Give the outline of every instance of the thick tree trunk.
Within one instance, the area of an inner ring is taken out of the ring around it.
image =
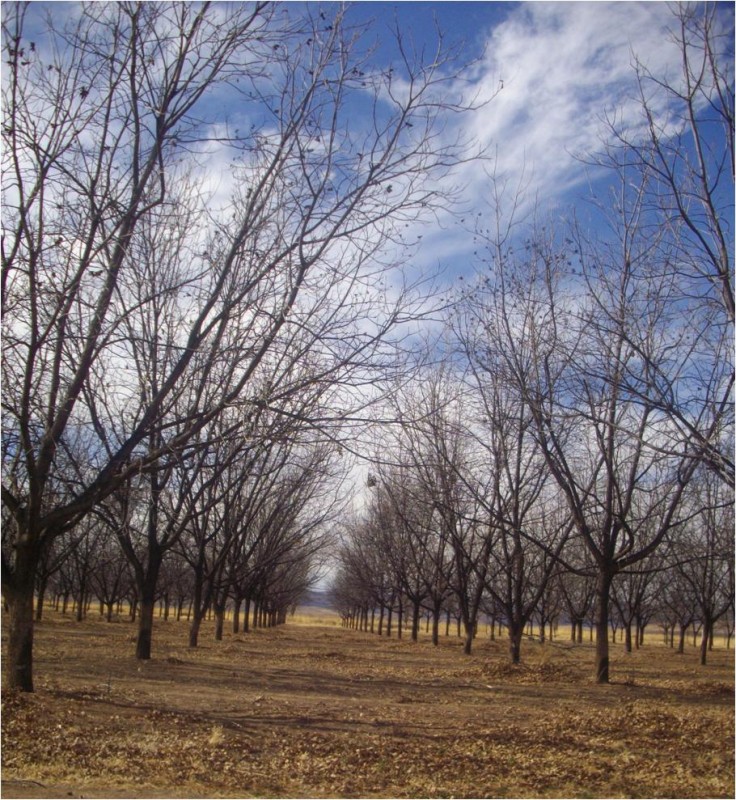
[[[33,654],[35,577],[39,558],[38,549],[22,537],[16,545],[14,568],[12,576],[6,577],[2,587],[3,599],[7,605],[9,616],[7,635],[6,656],[4,668],[7,689],[18,689],[24,692],[33,692]]]
[[[6,592],[5,597],[9,611],[9,622],[7,628],[8,640],[7,640],[5,665],[6,685],[7,689],[18,689],[24,692],[33,692],[33,636],[34,632],[33,581],[31,580],[24,586]]]
[[[224,605],[220,606],[219,605],[215,607],[215,641],[222,641],[224,628],[225,609]]]
[[[519,624],[516,624],[509,620],[508,628],[509,638],[509,653],[511,662],[514,664],[520,663],[521,644],[523,631],[523,623]]]
[[[466,616],[463,620],[464,632],[465,636],[464,640],[463,651],[464,655],[470,655],[472,651],[472,646],[476,630],[476,619],[473,617]]]
[[[155,594],[162,558],[160,553],[150,552],[149,560],[142,584],[139,588],[139,601],[138,632],[136,648],[136,658],[140,660],[147,660],[151,659],[153,627],[155,608]]]
[[[198,638],[200,630],[202,618],[202,614],[195,610],[194,609],[193,617],[190,624],[188,640],[188,646],[193,649],[198,647]]]
[[[609,684],[609,615],[610,593],[613,575],[608,569],[601,569],[598,576],[596,591],[596,603],[597,607],[596,630],[595,673],[597,684]]]
[[[155,602],[142,593],[139,604],[138,625],[138,630],[136,648],[136,658],[140,660],[148,660],[151,658],[152,646],[152,636],[155,606]]]

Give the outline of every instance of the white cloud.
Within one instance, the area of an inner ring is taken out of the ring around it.
[[[497,171],[508,176],[512,184],[521,179],[523,171],[531,177],[530,196],[537,190],[543,198],[555,198],[585,179],[585,168],[574,156],[599,151],[605,131],[603,116],[615,110],[629,125],[636,119],[636,85],[633,61],[636,56],[657,75],[676,75],[679,55],[666,29],[674,22],[670,9],[663,3],[586,2],[534,3],[521,4],[508,18],[491,32],[480,82],[487,97],[498,91],[490,103],[473,117],[472,130],[479,140],[498,149]]]
[[[575,202],[571,189],[584,194],[592,171],[579,158],[600,152],[608,134],[604,117],[615,114],[617,121],[631,129],[642,124],[634,63],[636,58],[656,76],[677,81],[682,57],[668,30],[676,21],[667,3],[647,2],[530,2],[517,5],[502,22],[488,31],[484,58],[465,77],[473,81],[486,105],[461,121],[462,130],[487,148],[492,158],[485,170],[471,162],[455,176],[465,187],[462,209],[468,224],[476,214],[487,215],[491,171],[507,185],[505,201],[510,209],[516,191],[523,187],[524,197],[517,216],[532,209],[537,196],[544,209]],[[447,266],[462,272],[473,249],[473,238],[450,221],[427,232],[415,263],[429,269],[440,257]],[[655,103],[656,112],[664,114],[664,105]]]

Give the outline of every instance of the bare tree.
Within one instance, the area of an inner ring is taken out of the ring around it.
[[[734,116],[733,17],[726,8],[711,2],[673,4],[672,40],[681,52],[681,71],[671,76],[654,75],[640,60],[636,60],[640,115],[627,126],[616,118],[610,119],[610,134],[604,153],[593,160],[617,171],[621,185],[637,184],[640,195],[640,215],[665,251],[650,260],[651,279],[669,287],[667,301],[671,315],[679,315],[679,325],[668,322],[672,339],[665,357],[647,347],[646,332],[635,323],[627,333],[627,343],[635,350],[638,362],[625,378],[631,396],[667,415],[683,440],[727,483],[734,485],[733,436],[733,398],[734,376],[732,354],[734,315],[733,259],[734,173]]]
[[[695,512],[686,525],[686,532],[678,537],[672,548],[676,558],[675,569],[687,588],[689,596],[694,600],[696,613],[702,624],[700,659],[702,665],[706,665],[708,648],[717,621],[730,612],[734,604],[734,494],[708,473],[700,473],[693,482],[689,499]]]
[[[292,25],[270,5],[118,4],[81,5],[61,23],[43,7],[13,5],[4,19],[4,108],[3,323],[4,505],[15,518],[18,534],[10,559],[3,564],[3,594],[11,609],[7,657],[9,685],[32,691],[32,604],[36,565],[43,546],[121,486],[148,474],[153,527],[160,480],[158,470],[192,455],[194,437],[228,405],[278,402],[301,391],[306,381],[345,387],[330,421],[338,423],[366,401],[349,388],[373,383],[376,368],[392,368],[390,333],[419,309],[407,284],[389,299],[378,285],[387,245],[400,245],[398,226],[425,216],[449,199],[428,176],[443,176],[467,153],[461,140],[439,136],[437,117],[464,104],[441,97],[454,75],[440,50],[426,63],[412,57],[397,34],[403,60],[388,74],[369,69],[358,32],[346,26],[344,9],[336,9],[328,25],[309,15]],[[221,214],[201,182],[212,149],[233,160],[233,188]],[[249,131],[210,118],[203,103],[220,92],[245,104],[253,126]],[[367,127],[359,130],[351,103],[356,93],[373,98]],[[162,252],[176,268],[161,272],[151,269]]]
[[[496,362],[519,407],[529,408],[532,434],[563,497],[576,534],[588,549],[596,565],[597,646],[596,675],[598,682],[608,682],[608,639],[610,588],[616,574],[650,555],[678,523],[680,499],[697,462],[688,442],[680,440],[652,405],[629,393],[627,376],[640,359],[628,336],[633,324],[648,328],[647,351],[652,362],[661,364],[667,344],[668,326],[660,326],[667,288],[656,283],[649,272],[654,242],[650,230],[642,230],[640,212],[641,192],[635,190],[618,209],[620,235],[613,244],[583,249],[579,239],[576,260],[582,271],[576,276],[571,254],[556,244],[553,231],[540,231],[528,240],[521,256],[513,252],[513,245],[497,232],[487,238],[493,269],[491,276],[482,275],[477,287],[469,296],[469,306],[489,348],[495,348]]]
[[[468,393],[465,399],[466,417],[473,416],[474,425],[470,426],[478,453],[476,470],[478,474],[473,486],[478,502],[484,509],[496,531],[496,541],[491,553],[492,564],[485,586],[503,612],[508,631],[511,662],[518,664],[523,633],[544,595],[572,528],[568,515],[559,513],[560,498],[554,487],[550,487],[549,473],[539,445],[535,439],[531,408],[506,383],[503,360],[494,341],[488,341],[487,332],[468,299],[473,295],[468,295],[450,321],[461,354],[467,366]]]

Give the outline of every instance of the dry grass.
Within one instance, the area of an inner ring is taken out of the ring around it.
[[[128,623],[76,622],[52,614],[37,628],[37,692],[33,695],[3,694],[3,797],[611,797],[732,797],[734,793],[733,651],[714,649],[709,666],[700,668],[694,648],[681,657],[654,641],[630,656],[614,646],[611,686],[597,686],[591,681],[592,646],[526,643],[522,666],[507,664],[505,641],[478,641],[473,656],[464,658],[454,636],[435,648],[425,639],[416,644],[342,630],[330,618],[294,618],[283,628],[211,640],[212,630],[204,630],[198,650],[187,650],[185,623],[157,623],[152,661],[140,664],[133,657],[134,628]]]

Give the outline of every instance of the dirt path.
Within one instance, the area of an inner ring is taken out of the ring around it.
[[[457,640],[445,640],[441,646],[384,639],[325,626],[292,626],[210,641],[205,630],[200,649],[188,650],[184,624],[161,623],[156,630],[154,660],[143,664],[134,659],[130,624],[76,623],[51,616],[37,630],[37,693],[3,696],[3,797],[419,797],[480,796],[733,797],[733,652],[714,651],[710,667],[698,668],[694,651],[679,657],[656,644],[628,656],[614,647],[613,685],[601,688],[590,681],[590,647],[527,644],[523,667],[508,666],[504,643],[478,641],[473,657],[463,657]]]

